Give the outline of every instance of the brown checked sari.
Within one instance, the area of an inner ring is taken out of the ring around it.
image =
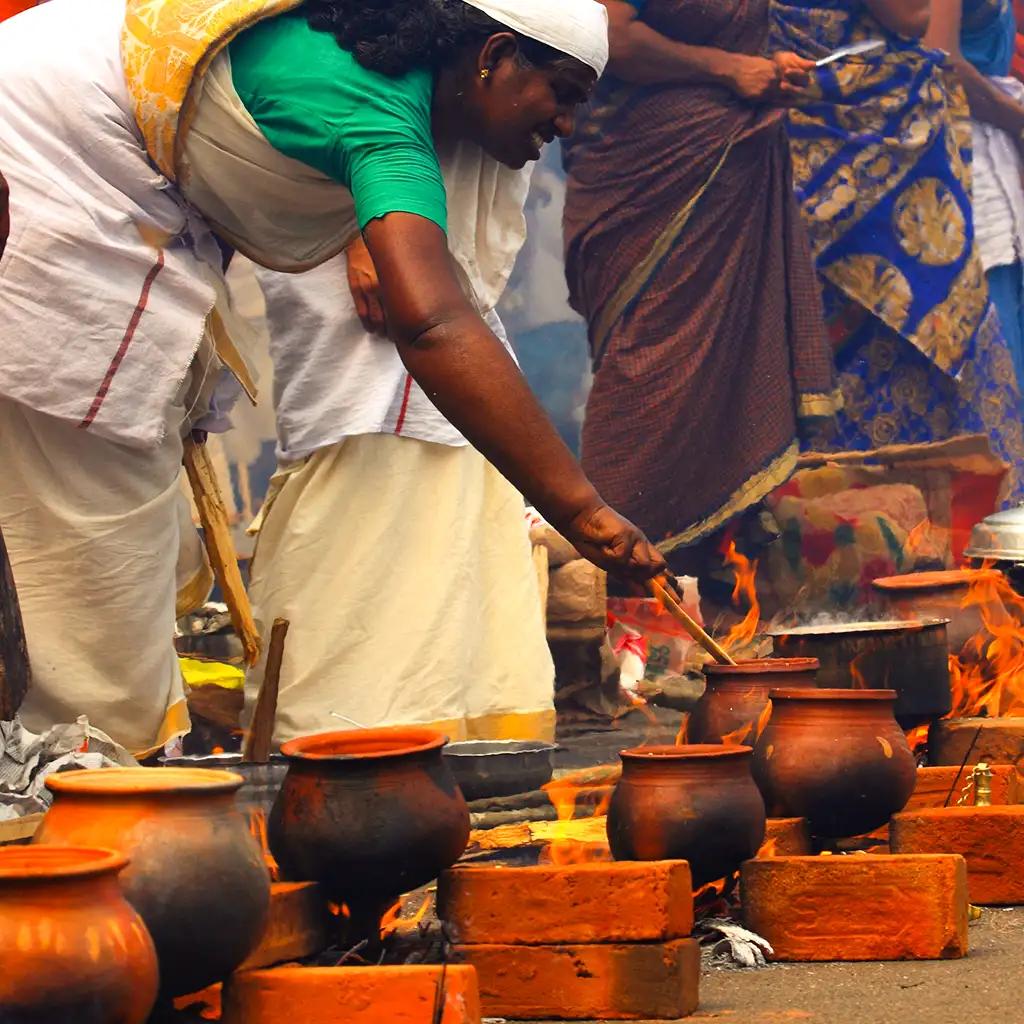
[[[630,517],[667,551],[696,543],[785,481],[797,465],[799,417],[830,416],[834,408],[831,355],[823,326],[819,290],[792,190],[784,111],[744,103],[723,87],[696,85],[633,86],[607,76],[566,151],[568,189],[565,216],[566,267],[572,304],[587,319],[595,376],[583,428],[583,464],[607,501]],[[769,31],[768,0],[649,0],[639,16],[654,29],[678,41],[750,54],[764,53]]]

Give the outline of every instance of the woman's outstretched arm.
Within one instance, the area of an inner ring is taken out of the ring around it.
[[[458,282],[444,233],[431,220],[411,214],[393,213],[370,222],[364,233],[377,272],[389,331],[408,370],[438,408],[584,555],[609,571],[628,578],[645,579],[665,569],[664,561],[640,531],[605,504],[551,424],[510,355],[466,299]]]

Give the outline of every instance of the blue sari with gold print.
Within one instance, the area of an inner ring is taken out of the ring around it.
[[[965,97],[943,66],[943,55],[887,31],[858,0],[773,0],[773,47],[817,59],[848,43],[870,38],[884,39],[884,51],[819,68],[811,100],[789,114],[795,185],[819,272],[845,406],[839,417],[838,448],[864,450],[888,444],[936,441],[960,434],[985,433],[996,455],[1008,463],[1010,498],[1024,498],[1024,435],[1021,428],[1021,403],[1012,360],[989,298],[983,269],[974,244]],[[965,0],[965,18],[980,4],[1001,4],[1005,0]]]

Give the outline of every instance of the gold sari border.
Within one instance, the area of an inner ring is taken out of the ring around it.
[[[730,519],[759,501],[791,477],[796,467],[799,453],[799,444],[794,441],[764,468],[746,480],[717,511],[687,529],[658,543],[656,547],[663,554],[667,554],[681,547],[690,545],[718,529]]]
[[[797,410],[797,415],[799,419],[820,418],[828,418],[843,409],[845,403],[841,389],[837,389],[829,393],[806,393],[798,395]]]

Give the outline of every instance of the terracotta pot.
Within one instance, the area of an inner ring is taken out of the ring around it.
[[[755,747],[753,771],[772,817],[806,817],[813,835],[835,838],[864,834],[887,823],[890,816],[903,808],[913,791],[916,779],[916,764],[905,737],[893,715],[897,695],[893,690],[783,689],[773,691],[771,716]]]
[[[120,850],[131,859],[120,880],[127,897],[143,919],[154,940],[160,964],[161,992],[165,997],[191,993],[221,980],[243,961],[262,936],[269,906],[270,879],[259,847],[235,805],[235,795],[242,783],[241,776],[221,771],[165,767],[159,768],[111,768],[54,774],[46,780],[55,800],[32,841],[36,843],[65,846],[102,844]]]
[[[0,1022],[15,1024],[144,1024],[157,995],[157,960],[152,941],[136,911],[127,902],[116,878],[128,860],[112,849],[15,847],[0,850]]]
[[[787,657],[815,657],[821,662],[816,684],[822,688],[848,688],[893,689],[897,694],[895,714],[901,726],[908,729],[948,714],[952,707],[946,619],[934,620],[843,623],[824,626],[803,626],[773,633],[775,653]]]
[[[915,573],[874,579],[873,586],[882,597],[888,611],[896,618],[907,620],[947,619],[947,644],[952,653],[959,654],[967,641],[984,628],[978,605],[964,606],[964,601],[972,584],[1002,575],[993,569],[959,569]]]
[[[643,860],[684,859],[689,861],[695,887],[725,877],[757,853],[765,834],[765,805],[750,772],[752,748],[739,746],[686,745],[639,747],[621,752],[622,776],[613,793],[607,820],[608,840],[614,857],[619,860]]]
[[[719,744],[727,735],[732,743],[751,743],[755,740],[759,719],[768,706],[770,690],[782,687],[814,687],[819,663],[815,658],[767,658],[740,662],[735,666],[712,664],[705,665],[706,691],[691,712],[687,727],[687,738],[691,743]]]
[[[271,850],[288,878],[319,881],[332,901],[346,905],[354,918],[371,930],[384,909],[405,893],[433,879],[462,855],[469,838],[469,811],[442,754],[446,737],[430,729],[409,727],[334,732],[292,740],[280,748],[290,766],[271,816],[269,831]]]

